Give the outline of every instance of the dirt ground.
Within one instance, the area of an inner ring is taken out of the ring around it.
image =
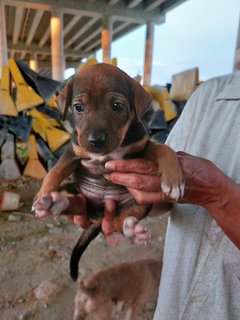
[[[8,190],[20,193],[22,205],[16,212],[0,212],[0,315],[1,320],[71,320],[73,315],[73,304],[75,292],[75,285],[69,277],[69,260],[71,252],[82,230],[63,216],[38,220],[31,212],[32,199],[42,182],[26,178],[22,178],[13,182],[1,181],[0,190]],[[144,221],[152,236],[150,242],[146,245],[141,246],[130,244],[121,244],[114,248],[109,246],[102,235],[92,242],[82,257],[80,264],[80,275],[85,275],[119,263],[150,257],[160,259],[162,254],[167,215],[159,217],[148,217]],[[153,318],[154,303],[150,303],[143,307],[141,319],[148,320]],[[97,319],[90,316],[86,319]],[[122,319],[120,314],[116,319]]]

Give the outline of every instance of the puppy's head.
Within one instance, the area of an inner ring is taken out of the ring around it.
[[[84,69],[80,72],[72,79],[68,83],[63,89],[58,97],[57,103],[60,110],[65,118],[69,108],[73,115],[75,127],[74,130],[74,143],[84,149],[87,153],[103,155],[113,152],[123,141],[130,124],[134,121],[139,121],[146,110],[150,107],[152,100],[151,96],[145,91],[141,85],[130,77],[124,72],[118,68],[112,65],[102,63],[90,66]]]
[[[87,315],[92,313],[95,310],[98,303],[96,296],[98,290],[97,286],[93,286],[87,287],[84,282],[83,280],[79,279],[77,283],[77,289],[75,298],[74,302],[75,306],[74,315],[74,320],[81,320],[85,319]]]

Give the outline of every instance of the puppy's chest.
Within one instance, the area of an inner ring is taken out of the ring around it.
[[[120,147],[115,150],[111,153],[103,156],[99,155],[91,155],[90,159],[82,159],[79,168],[75,171],[73,175],[75,184],[77,183],[80,192],[84,194],[95,206],[103,205],[105,199],[111,199],[117,202],[119,208],[133,201],[133,198],[126,188],[122,186],[113,183],[105,179],[104,174],[108,172],[105,168],[105,163],[110,160],[122,159],[137,158],[142,158],[146,141],[143,138],[143,141],[140,141],[135,144],[130,144],[124,147]]]
[[[97,206],[99,205],[103,205],[105,199],[111,199],[117,202],[121,206],[125,205],[128,201],[132,200],[132,196],[129,193],[125,187],[118,185],[114,184],[111,182],[105,179],[103,175],[107,171],[104,169],[104,165],[97,164],[95,165],[92,164],[91,167],[85,167],[83,166],[76,171],[73,176],[74,183],[77,183],[79,191],[85,195],[93,204]]]

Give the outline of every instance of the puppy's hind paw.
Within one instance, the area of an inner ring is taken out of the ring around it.
[[[150,237],[148,231],[145,227],[143,223],[138,221],[138,219],[133,216],[132,216],[125,218],[123,225],[123,233],[126,237],[130,239],[136,244],[146,244]]]

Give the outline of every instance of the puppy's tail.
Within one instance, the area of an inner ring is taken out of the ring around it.
[[[75,281],[76,281],[78,277],[78,267],[79,261],[82,255],[92,240],[94,240],[100,232],[101,230],[101,225],[96,225],[92,224],[90,227],[84,230],[79,239],[72,252],[70,262],[70,275],[74,282]]]

